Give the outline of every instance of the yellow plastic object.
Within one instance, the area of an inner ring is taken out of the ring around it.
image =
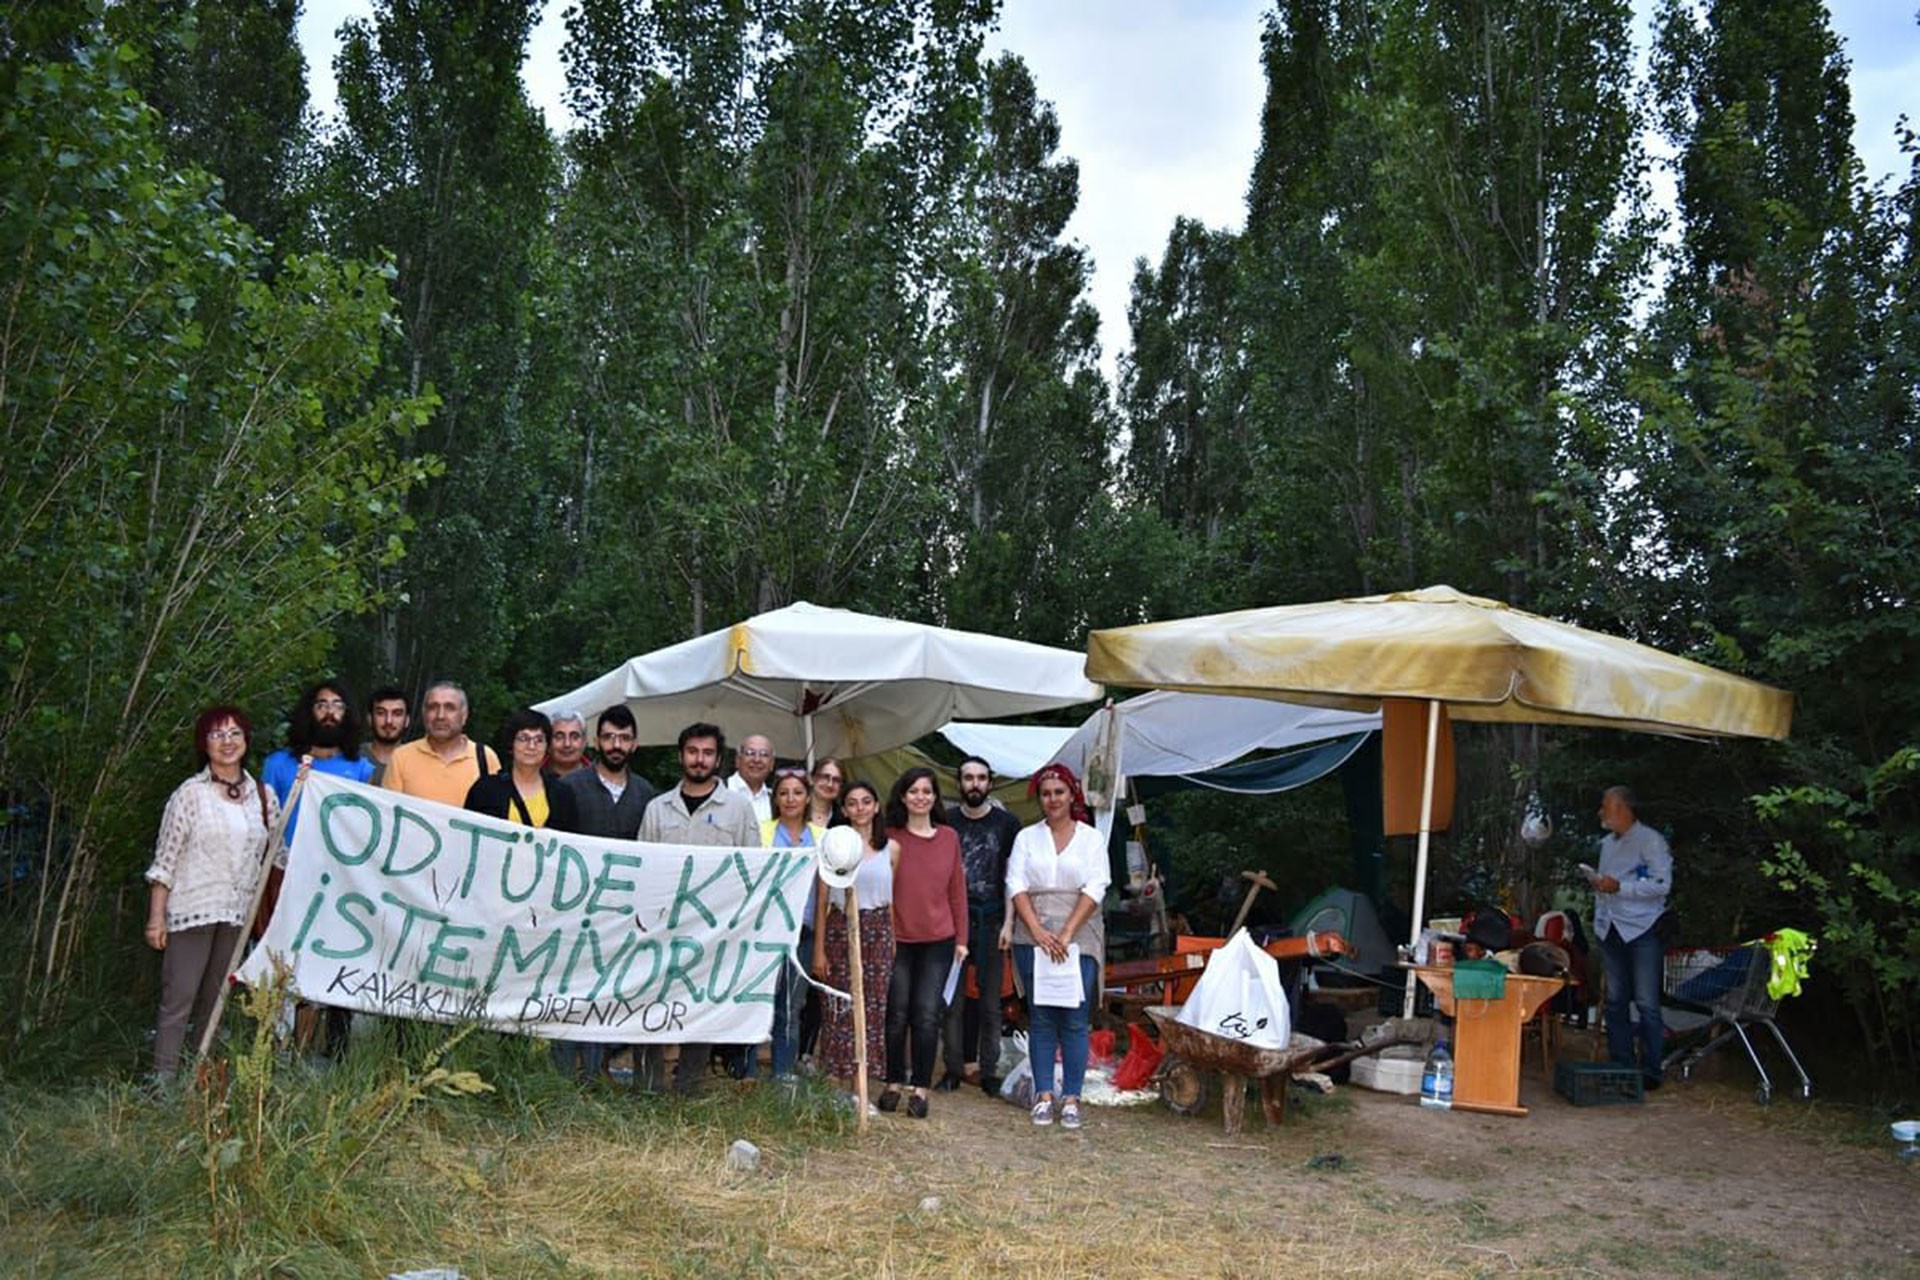
[[[1809,961],[1818,943],[1814,938],[1800,930],[1788,928],[1774,931],[1758,943],[1769,950],[1771,962],[1768,989],[1770,997],[1777,1000],[1800,994],[1801,986],[1809,974]]]

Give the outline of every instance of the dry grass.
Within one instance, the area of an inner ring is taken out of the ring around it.
[[[179,1149],[180,1118],[123,1088],[0,1101],[0,1274],[131,1277],[192,1275],[367,1276],[415,1267],[456,1266],[468,1277],[725,1276],[1388,1276],[1797,1275],[1815,1261],[1825,1275],[1891,1274],[1920,1253],[1920,1232],[1888,1216],[1914,1185],[1858,1149],[1820,1140],[1815,1112],[1759,1114],[1737,1091],[1695,1088],[1651,1107],[1576,1109],[1548,1101],[1527,1121],[1433,1113],[1376,1094],[1294,1109],[1279,1131],[1252,1120],[1244,1136],[1226,1141],[1215,1118],[1183,1119],[1157,1109],[1091,1112],[1086,1131],[1033,1130],[1018,1111],[973,1095],[937,1098],[930,1122],[880,1116],[864,1135],[826,1094],[724,1084],[692,1104],[575,1087],[553,1076],[538,1053],[506,1045],[473,1062],[500,1091],[410,1109],[355,1172],[344,1221],[282,1214],[283,1228],[211,1254],[192,1152]],[[1844,1242],[1818,1237],[1843,1201],[1874,1220],[1893,1222],[1854,1271],[1830,1261]],[[757,1172],[727,1171],[726,1147],[743,1136],[763,1149]],[[344,1107],[339,1076],[288,1083]],[[1789,1191],[1766,1172],[1789,1164],[1800,1174]],[[350,1087],[379,1089],[378,1077],[348,1077]],[[1329,1169],[1308,1167],[1320,1153],[1340,1153]]]

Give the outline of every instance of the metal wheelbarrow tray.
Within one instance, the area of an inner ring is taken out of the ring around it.
[[[1145,1010],[1158,1032],[1165,1056],[1156,1075],[1163,1101],[1176,1112],[1192,1115],[1204,1106],[1207,1094],[1207,1072],[1222,1076],[1222,1122],[1229,1137],[1243,1132],[1247,1080],[1260,1083],[1262,1112],[1270,1126],[1284,1123],[1287,1081],[1295,1071],[1307,1069],[1328,1051],[1327,1043],[1295,1032],[1284,1049],[1262,1048],[1181,1024],[1172,1007],[1156,1007]]]

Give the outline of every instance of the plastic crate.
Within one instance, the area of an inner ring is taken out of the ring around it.
[[[1557,1092],[1577,1106],[1605,1105],[1642,1102],[1644,1098],[1643,1079],[1637,1068],[1620,1066],[1611,1063],[1562,1061],[1556,1065],[1554,1086]]]
[[[1350,1082],[1356,1086],[1376,1091],[1405,1095],[1417,1094],[1420,1090],[1425,1059],[1374,1057],[1357,1058],[1351,1065]]]

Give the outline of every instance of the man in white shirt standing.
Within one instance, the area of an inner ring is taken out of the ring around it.
[[[1609,833],[1602,841],[1597,865],[1587,876],[1595,895],[1594,934],[1600,949],[1607,985],[1605,1020],[1610,1061],[1622,1066],[1635,1066],[1633,1011],[1638,1010],[1639,1069],[1648,1090],[1661,1086],[1665,1030],[1660,1005],[1664,945],[1659,926],[1672,885],[1672,854],[1661,833],[1637,822],[1634,794],[1624,786],[1613,786],[1603,794],[1598,817]]]
[[[763,823],[773,819],[771,791],[767,784],[775,762],[772,744],[766,736],[755,734],[745,738],[736,752],[736,771],[727,780],[728,788],[746,796],[752,805],[757,821]]]

